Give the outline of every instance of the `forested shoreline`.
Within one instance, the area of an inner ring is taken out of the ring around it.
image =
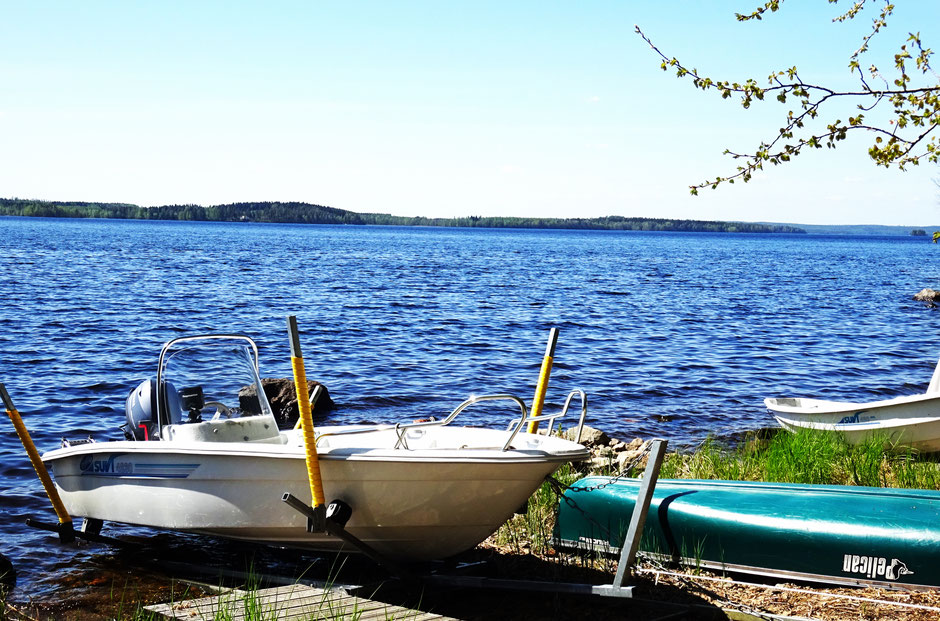
[[[474,216],[458,218],[405,217],[378,213],[358,213],[330,207],[300,202],[244,202],[204,207],[197,205],[171,205],[148,207],[122,203],[108,203],[45,201],[12,198],[0,200],[0,215],[9,216],[204,221],[366,225],[502,228],[661,231],[747,233],[806,233],[803,229],[791,226],[738,222],[708,221],[612,216],[597,218],[535,218]]]

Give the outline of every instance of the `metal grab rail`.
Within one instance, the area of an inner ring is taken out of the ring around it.
[[[567,413],[570,405],[575,396],[580,396],[581,400],[581,412],[574,442],[579,443],[587,411],[587,400],[586,393],[580,389],[574,389],[567,397],[563,407],[559,413],[541,415],[528,418],[529,422],[536,422],[545,420],[549,421],[545,434],[550,434],[553,426],[556,419],[564,417]],[[517,419],[512,419],[507,430],[517,423]]]
[[[390,430],[395,430],[398,437],[394,448],[408,448],[404,436],[405,432],[412,429],[433,426],[445,426],[449,424],[464,410],[470,406],[483,401],[508,400],[517,404],[521,411],[521,418],[512,420],[508,429],[509,435],[501,450],[506,452],[509,448],[522,426],[528,420],[528,411],[524,402],[518,397],[508,394],[495,394],[489,395],[472,396],[460,404],[445,418],[439,421],[426,421],[411,423],[388,425],[380,425],[356,429],[349,429],[322,433],[317,436],[316,442],[325,437],[371,433]]]

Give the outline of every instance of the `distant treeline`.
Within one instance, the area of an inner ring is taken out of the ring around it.
[[[296,202],[237,203],[205,207],[196,205],[170,205],[144,208],[133,204],[44,201],[17,199],[0,199],[0,215],[39,217],[134,219],[205,221],[369,225],[508,228],[612,230],[755,233],[806,233],[803,229],[786,225],[732,222],[636,218],[613,216],[597,218],[539,218],[493,217],[435,218],[394,216],[389,214],[359,213],[318,205]]]

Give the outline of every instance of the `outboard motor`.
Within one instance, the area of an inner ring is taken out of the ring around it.
[[[126,439],[141,440],[149,440],[152,436],[156,425],[155,414],[157,407],[156,400],[155,377],[144,381],[131,391],[126,399],[125,408],[127,423],[124,428]]]
[[[124,429],[127,440],[148,440],[157,439],[155,435],[158,428],[157,419],[157,399],[156,378],[151,378],[144,381],[131,391],[126,400],[125,406],[127,423]],[[181,422],[181,414],[182,410],[179,396],[170,382],[164,382],[164,402],[168,415],[168,420],[164,420],[162,424],[173,424]]]

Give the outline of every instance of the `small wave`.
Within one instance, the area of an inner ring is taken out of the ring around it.
[[[125,391],[126,383],[122,382],[121,383],[104,381],[91,384],[79,387],[81,390],[85,390],[93,392],[118,393]]]
[[[381,407],[394,407],[412,405],[426,401],[417,396],[391,396],[371,395],[362,397],[354,402],[344,404],[344,406],[353,409],[361,409]]]

